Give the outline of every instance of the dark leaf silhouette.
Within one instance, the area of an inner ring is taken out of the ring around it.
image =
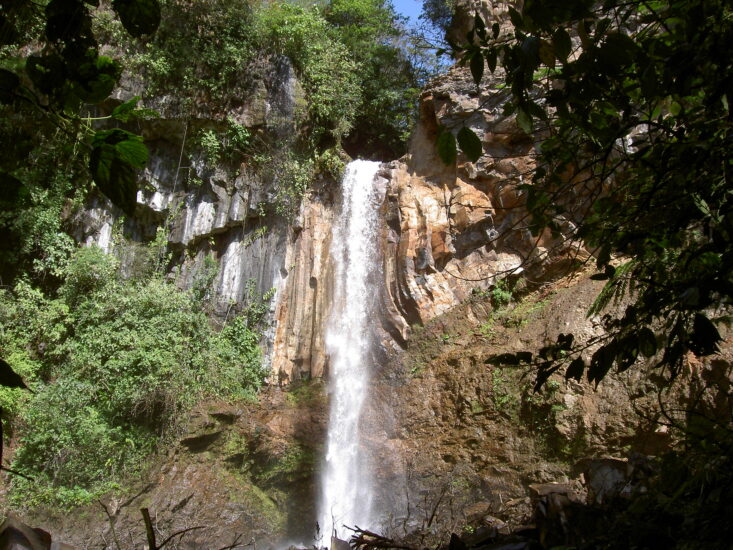
[[[22,379],[4,359],[0,359],[0,385],[7,387],[28,389],[28,388]]]

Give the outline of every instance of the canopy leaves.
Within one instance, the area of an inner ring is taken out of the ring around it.
[[[99,46],[93,30],[91,9],[99,6],[98,2],[89,0],[52,0],[44,6],[35,3],[11,2],[5,7],[0,23],[3,44],[10,47],[3,52],[4,68],[0,69],[0,102],[10,107],[10,113],[19,117],[35,117],[37,123],[59,128],[85,146],[91,145],[93,158],[89,162],[95,181],[101,190],[113,203],[127,212],[132,212],[136,190],[135,172],[145,165],[139,160],[147,157],[147,151],[140,138],[127,137],[113,144],[99,141],[99,136],[87,125],[80,124],[84,105],[97,105],[108,99],[120,79],[122,67],[116,60],[99,54]],[[155,32],[160,22],[160,6],[158,0],[114,0],[113,7],[125,29],[135,38]],[[132,115],[133,108],[117,112],[116,120],[126,122]],[[22,167],[24,158],[14,158],[15,167]],[[5,180],[11,177],[18,178],[12,174],[6,174]],[[29,105],[36,106],[35,110],[28,110]],[[24,63],[17,63],[24,56]]]

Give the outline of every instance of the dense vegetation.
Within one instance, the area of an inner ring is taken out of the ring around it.
[[[428,75],[416,66],[414,52],[405,40],[404,22],[384,0],[335,0],[323,3],[219,1],[190,3],[177,0],[162,1],[162,22],[156,34],[144,43],[129,44],[120,23],[108,12],[102,11],[97,22],[98,34],[122,52],[124,64],[132,74],[142,74],[145,79],[147,97],[167,96],[186,113],[211,112],[223,115],[228,108],[241,103],[240,97],[253,91],[252,85],[276,63],[277,56],[286,56],[296,69],[305,94],[304,103],[297,114],[300,131],[296,145],[312,152],[345,140],[353,153],[394,157],[403,154],[419,86]]]
[[[32,504],[46,501],[66,505],[82,502],[115,485],[123,476],[139,471],[139,466],[161,441],[174,434],[184,412],[205,395],[234,399],[252,397],[263,380],[258,325],[264,311],[256,301],[244,314],[227,322],[220,331],[215,329],[205,311],[205,301],[166,282],[159,273],[143,271],[139,277],[120,279],[118,260],[94,246],[75,251],[63,273],[63,281],[55,297],[50,297],[24,280],[0,294],[0,350],[12,367],[36,393],[32,397],[19,388],[0,388],[0,406],[17,419],[14,427],[23,435],[12,468],[35,478],[33,483],[17,478],[13,495],[17,503]]]
[[[729,107],[732,60],[723,52],[733,35],[733,13],[725,2],[674,1],[668,2],[606,2],[601,6],[581,0],[574,2],[525,2],[522,13],[510,8],[512,34],[497,23],[489,30],[479,16],[468,38],[476,43],[459,49],[464,62],[469,63],[476,82],[481,81],[485,68],[501,70],[514,98],[504,111],[516,115],[519,126],[527,133],[535,132],[541,150],[532,182],[521,185],[531,217],[529,227],[535,236],[545,232],[567,239],[580,239],[595,253],[600,278],[609,282],[590,312],[599,313],[609,301],[631,291],[636,297],[621,319],[606,319],[607,334],[595,343],[601,344],[587,365],[569,338],[563,338],[540,366],[538,388],[553,373],[567,365],[566,376],[599,382],[615,364],[620,372],[630,368],[640,356],[652,357],[663,350],[658,363],[674,379],[687,351],[703,357],[716,351],[720,337],[716,325],[733,298],[732,261],[733,211],[729,180],[732,128]],[[466,130],[457,140],[470,157],[475,157],[475,136]],[[570,221],[573,231],[562,233],[561,225]]]

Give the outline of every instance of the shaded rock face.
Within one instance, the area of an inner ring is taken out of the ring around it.
[[[630,452],[655,455],[669,449],[673,438],[659,423],[658,397],[668,404],[680,402],[680,395],[662,394],[662,386],[641,367],[608,378],[597,389],[587,383],[553,377],[541,393],[533,393],[534,375],[530,368],[492,366],[485,361],[493,354],[535,349],[568,330],[583,339],[602,332],[600,319],[584,315],[602,283],[582,278],[578,281],[561,281],[529,295],[500,314],[484,297],[474,297],[431,321],[411,335],[406,352],[393,355],[374,384],[368,423],[375,429],[368,444],[376,456],[390,458],[378,462],[381,508],[392,512],[388,529],[398,536],[425,529],[426,521],[437,508],[429,533],[455,533],[466,525],[491,527],[497,518],[515,528],[531,520],[532,508],[527,488],[531,483],[572,482],[580,492],[581,473],[585,472],[586,490],[594,495],[617,489],[612,481],[603,480],[597,466],[626,461],[588,461],[595,469],[585,468],[585,463],[576,464],[581,457],[627,456]]]
[[[283,220],[273,217],[265,218],[257,205],[269,201],[267,183],[248,173],[245,166],[239,167],[239,173],[233,176],[223,170],[217,170],[195,190],[183,183],[177,167],[177,154],[169,140],[183,137],[186,128],[170,121],[170,133],[165,137],[146,136],[153,158],[142,176],[148,185],[138,193],[138,204],[135,217],[120,224],[119,231],[134,242],[150,242],[155,238],[158,228],[165,230],[167,243],[173,253],[172,262],[177,283],[184,288],[190,288],[203,268],[204,259],[209,255],[216,260],[219,268],[213,291],[216,303],[221,307],[244,300],[248,279],[254,279],[258,290],[263,294],[275,284],[283,261],[287,228]],[[77,239],[89,245],[95,244],[109,252],[115,247],[113,229],[121,214],[102,197],[97,197],[74,221]],[[132,259],[126,264],[123,250],[123,268],[135,269]]]
[[[183,289],[197,288],[205,294],[215,314],[226,318],[254,300],[279,288],[282,277],[287,274],[286,257],[292,232],[287,219],[277,213],[277,180],[263,171],[225,157],[212,163],[194,142],[201,130],[225,130],[227,124],[238,123],[253,134],[274,140],[294,131],[296,103],[302,100],[302,92],[291,64],[284,57],[263,62],[260,73],[251,76],[255,91],[224,113],[211,112],[209,105],[199,105],[196,113],[182,112],[179,106],[165,98],[148,99],[145,106],[159,110],[161,118],[140,122],[139,128],[150,151],[150,159],[141,177],[135,216],[127,219],[101,195],[93,196],[84,209],[74,214],[68,224],[78,242],[99,247],[120,257],[124,274],[139,275],[139,270],[150,269],[151,251],[147,249],[155,240],[168,249],[154,251],[170,279]],[[127,74],[114,99],[124,101],[142,93],[142,83]],[[266,332],[265,355],[270,356],[274,325],[271,315],[271,326]],[[209,283],[213,270],[217,274]]]

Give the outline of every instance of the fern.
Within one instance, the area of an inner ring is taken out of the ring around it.
[[[586,317],[590,317],[599,313],[607,307],[612,300],[617,303],[621,300],[628,290],[630,279],[627,275],[629,273],[636,262],[633,259],[616,268],[614,274],[607,282],[586,313]]]

